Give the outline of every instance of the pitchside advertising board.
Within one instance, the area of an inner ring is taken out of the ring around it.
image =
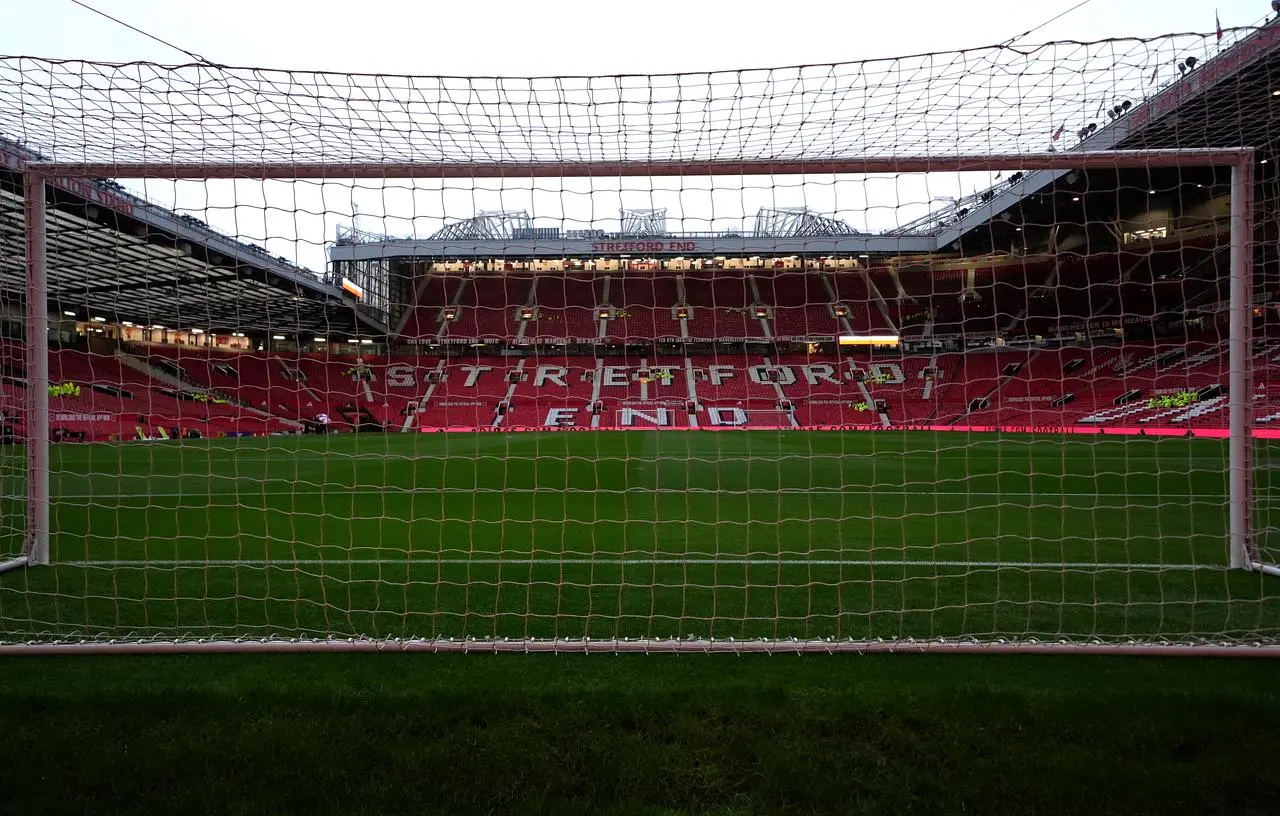
[[[659,336],[638,341],[645,345],[653,343],[731,343],[735,342],[746,343],[837,343],[839,338],[833,335],[817,335],[803,336],[781,335],[767,340],[761,337],[691,337]],[[411,338],[398,342],[411,346],[468,346],[476,344],[498,346],[509,341],[496,337],[481,337],[477,338],[455,337],[440,338],[430,337],[426,338]],[[528,338],[522,342],[527,345],[578,345],[625,344],[629,342],[629,338],[618,336],[607,336],[603,338],[549,337]]]

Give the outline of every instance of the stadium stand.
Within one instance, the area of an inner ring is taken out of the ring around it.
[[[177,238],[196,230],[190,275],[214,262],[213,243],[256,271],[213,281],[226,290],[209,310],[240,315],[258,335],[233,351],[190,336],[180,342],[143,336],[112,322],[112,338],[84,321],[97,312],[121,314],[120,302],[73,304],[78,330],[50,354],[56,422],[68,438],[105,439],[164,433],[291,433],[314,429],[321,415],[329,431],[413,431],[446,428],[697,426],[870,427],[1002,425],[1224,427],[1226,368],[1222,303],[1226,297],[1227,233],[1220,192],[1209,192],[1159,230],[1088,236],[1065,217],[1046,244],[1014,254],[995,247],[993,222],[967,227],[978,246],[964,253],[774,256],[759,251],[671,258],[592,249],[588,257],[486,257],[454,231],[447,251],[418,243],[396,273],[405,285],[376,310],[339,290],[344,253],[376,239],[381,258],[396,267],[396,239],[349,234],[331,248],[336,271],[322,280],[186,218],[175,228],[164,212],[120,190],[130,221],[116,213],[115,228],[168,228]],[[24,427],[24,364],[21,346],[9,343],[0,406],[12,431]],[[1272,346],[1259,347],[1256,398],[1258,423],[1280,422],[1280,396],[1270,388],[1280,371]],[[845,349],[834,342],[839,335],[897,335],[899,348]],[[177,300],[152,308],[148,321],[183,322]],[[55,215],[84,229],[95,211],[83,208]],[[763,245],[789,236],[768,233],[760,221],[753,236]],[[811,218],[838,237],[847,225]],[[138,257],[139,282],[147,265],[168,256]],[[105,252],[97,223],[85,233]],[[1266,332],[1272,310],[1260,308],[1259,329]],[[147,291],[127,278],[121,291]]]
[[[534,342],[565,339],[590,340],[598,337],[600,320],[598,307],[602,302],[600,281],[593,275],[565,276],[539,275],[534,278],[535,304],[522,339]]]
[[[442,328],[441,319],[444,310],[453,303],[453,298],[463,281],[459,278],[429,274],[420,281],[418,293],[418,298],[406,312],[399,332],[400,338],[419,339],[435,337]]]
[[[606,324],[605,337],[612,342],[644,341],[657,337],[683,337],[679,322],[672,316],[680,298],[677,279],[673,276],[642,275],[616,276],[609,275],[604,282],[607,294],[606,304],[615,308]]]
[[[772,334],[776,338],[830,337],[841,333],[842,329],[836,316],[836,303],[832,295],[827,273],[787,273],[783,272],[775,276],[762,275],[755,278],[762,303],[771,307]]]

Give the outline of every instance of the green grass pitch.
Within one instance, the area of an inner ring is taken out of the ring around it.
[[[53,448],[53,565],[0,574],[0,642],[53,638],[298,637],[887,638],[1252,640],[1280,635],[1280,581],[1226,569],[1226,444],[1214,439],[972,435],[913,432],[630,432],[331,436],[65,446]],[[21,450],[5,453],[4,552],[17,551],[22,509]]]

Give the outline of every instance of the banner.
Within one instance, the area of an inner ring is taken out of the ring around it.
[[[113,422],[117,419],[109,413],[81,413],[55,412],[50,415],[51,422],[88,422],[92,423],[107,422]]]
[[[632,427],[610,426],[522,426],[476,427],[462,426],[440,427],[419,427],[419,433],[454,433],[612,431],[787,431],[875,433],[928,431],[936,432],[1114,436],[1181,437],[1222,439],[1230,436],[1228,429],[1110,426],[1007,425],[920,425],[883,426],[867,425],[828,425],[793,427],[789,425],[713,425],[696,427],[678,426],[638,426]],[[1280,439],[1280,428],[1270,429],[1253,429],[1252,436],[1259,439]]]

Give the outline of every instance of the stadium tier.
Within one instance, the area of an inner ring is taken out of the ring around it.
[[[329,431],[412,431],[472,428],[642,428],[1004,426],[1170,428],[1225,428],[1227,360],[1221,335],[1209,331],[1184,342],[1131,342],[1037,349],[1000,349],[930,354],[871,351],[775,355],[724,350],[712,354],[586,357],[544,351],[513,358],[459,353],[448,357],[238,353],[131,344],[112,356],[62,349],[51,355],[53,425],[58,432],[97,441],[161,434],[214,436],[301,432],[323,414],[331,419]],[[21,371],[10,367],[5,412],[20,426],[24,420]],[[1275,397],[1263,375],[1254,398],[1258,422],[1274,422]],[[1259,340],[1255,357],[1268,373],[1280,355],[1280,343]]]
[[[414,298],[393,321],[400,329],[375,351],[223,350],[137,341],[91,350],[64,348],[51,355],[51,379],[78,391],[54,397],[54,421],[61,438],[109,439],[174,435],[250,435],[314,431],[322,415],[326,431],[413,431],[472,428],[735,428],[1052,426],[1065,428],[1224,429],[1227,377],[1225,326],[1212,306],[1223,299],[1226,233],[1200,233],[1091,255],[1065,251],[1050,258],[998,258],[972,262],[934,258],[816,259],[719,258],[696,262],[617,259],[607,271],[533,271],[527,260],[475,265],[443,260],[413,282]],[[895,347],[845,348],[836,339],[865,336],[897,337]],[[1265,380],[1253,394],[1259,421],[1273,412]],[[14,389],[24,382],[19,353],[8,362]],[[14,392],[12,415],[22,424],[21,394]]]
[[[934,335],[1021,335],[1058,332],[1065,323],[1119,316],[1148,320],[1202,302],[1224,300],[1227,236],[1222,232],[1203,237],[1152,242],[1090,255],[1067,251],[1037,258],[1001,257],[971,261],[885,258],[881,264],[835,272],[823,271],[824,259],[787,260],[801,267],[793,271],[675,272],[676,264],[662,260],[646,261],[659,271],[631,270],[574,276],[550,275],[521,270],[456,274],[444,263],[418,283],[418,299],[407,308],[398,337],[405,342],[494,340],[545,343],[642,343],[664,338],[699,341],[830,338],[840,333],[920,333],[927,324]]]

